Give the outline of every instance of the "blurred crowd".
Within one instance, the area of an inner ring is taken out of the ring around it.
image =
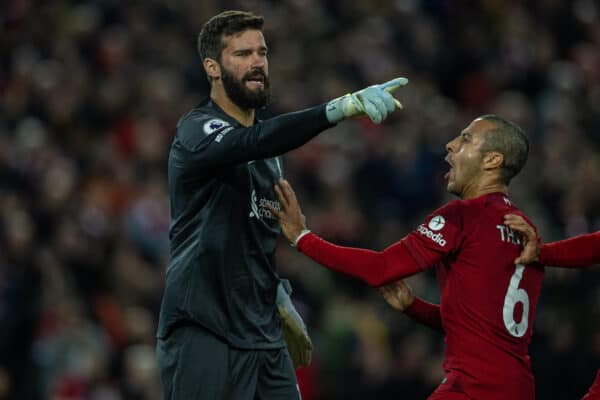
[[[286,176],[297,191],[311,230],[342,244],[382,249],[415,228],[428,213],[451,198],[444,190],[444,145],[477,115],[495,113],[519,123],[529,135],[532,148],[527,166],[512,184],[511,197],[536,224],[545,242],[600,229],[600,4],[593,0],[558,1],[338,0],[229,1],[225,0],[81,0],[3,0],[0,21],[0,399],[107,400],[159,400],[161,391],[154,357],[154,337],[168,251],[169,204],[166,188],[166,159],[177,119],[209,93],[196,45],[196,37],[206,19],[225,9],[245,9],[264,15],[272,86],[272,103],[260,113],[266,117],[315,105],[361,87],[402,75],[411,83],[397,92],[405,108],[379,127],[360,119],[336,127],[286,156]],[[307,322],[316,347],[313,366],[297,371],[304,399],[424,399],[442,380],[443,337],[391,310],[371,287],[316,266],[282,242],[277,256],[281,275],[292,280],[295,304]],[[531,352],[539,399],[577,399],[587,390],[600,363],[600,270],[582,271],[547,270]],[[439,291],[432,271],[410,279],[414,292],[435,302]]]

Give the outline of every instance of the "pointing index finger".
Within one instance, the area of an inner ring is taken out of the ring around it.
[[[379,85],[381,89],[385,90],[385,91],[389,92],[393,91],[399,87],[402,86],[406,85],[408,83],[408,79],[404,77],[399,77],[397,78],[396,78],[386,82]]]

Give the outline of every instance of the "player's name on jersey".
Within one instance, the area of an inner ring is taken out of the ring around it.
[[[521,243],[521,239],[519,234],[508,227],[504,225],[498,225],[495,227],[499,230],[500,234],[501,241],[511,243],[516,245],[520,245]]]

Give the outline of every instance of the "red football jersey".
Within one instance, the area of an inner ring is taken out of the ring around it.
[[[503,224],[504,215],[510,213],[523,215],[503,193],[493,193],[473,199],[453,201],[435,211],[413,232],[406,237],[404,241],[413,257],[423,266],[436,262],[436,271],[441,293],[440,310],[446,345],[444,367],[447,378],[438,390],[449,390],[463,391],[473,399],[500,400],[534,400],[534,383],[528,351],[532,333],[533,320],[541,289],[544,272],[542,266],[515,266],[514,261],[521,251],[519,236]]]
[[[522,214],[503,193],[493,193],[473,199],[453,201],[433,213],[413,232],[381,252],[338,246],[328,242],[311,233],[304,235],[298,242],[298,249],[316,261],[333,270],[359,278],[372,285],[376,286],[412,275],[435,265],[441,293],[441,303],[439,308],[421,301],[420,314],[427,314],[428,325],[444,330],[446,345],[445,363],[446,379],[436,391],[435,397],[447,392],[462,392],[474,399],[497,400],[534,400],[534,383],[528,353],[535,311],[540,293],[544,271],[542,265],[516,266],[513,260],[521,253],[520,236],[503,224],[505,214]]]

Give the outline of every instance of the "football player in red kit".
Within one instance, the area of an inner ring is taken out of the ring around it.
[[[379,286],[417,273],[435,266],[441,293],[441,303],[439,307],[421,301],[413,305],[415,313],[422,312],[421,317],[444,331],[446,345],[444,365],[446,377],[429,399],[534,400],[534,383],[528,351],[532,331],[531,327],[542,284],[543,268],[515,265],[513,261],[520,253],[520,241],[515,232],[503,223],[505,213],[522,215],[507,195],[509,182],[525,164],[528,152],[528,139],[517,125],[493,115],[486,115],[476,119],[446,146],[450,171],[446,174],[448,191],[460,197],[430,214],[423,223],[401,240],[380,252],[333,245],[307,230],[298,202],[290,185],[282,179],[276,189],[282,210],[270,209],[278,217],[283,233],[301,252],[330,269],[359,278],[373,286]]]
[[[505,224],[512,229],[517,231],[523,235],[524,242],[522,254],[514,261],[521,264],[539,263],[543,265],[570,268],[581,268],[600,263],[600,231],[594,233],[581,235],[560,241],[540,245],[537,239],[537,235],[533,227],[527,223],[524,219],[517,215],[507,215],[505,218]],[[595,380],[587,394],[581,400],[600,400],[600,369]]]

